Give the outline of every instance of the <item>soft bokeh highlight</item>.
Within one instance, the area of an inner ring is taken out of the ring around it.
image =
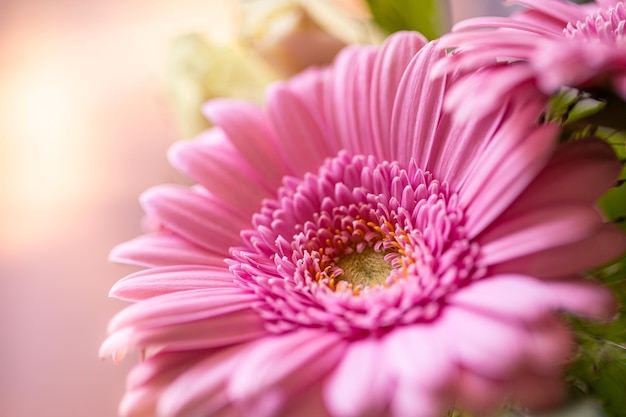
[[[231,18],[227,2],[209,0],[108,2],[103,0],[32,1],[0,3],[0,190],[0,333],[3,342],[0,347],[0,415],[4,417],[58,416],[73,417],[110,417],[116,415],[119,398],[124,388],[125,369],[97,360],[97,350],[111,315],[125,304],[107,298],[108,289],[115,279],[131,269],[109,263],[106,256],[113,245],[139,232],[137,194],[151,184],[179,180],[165,163],[164,151],[177,136],[163,80],[164,59],[169,40],[193,30],[201,30],[217,37],[228,35]]]

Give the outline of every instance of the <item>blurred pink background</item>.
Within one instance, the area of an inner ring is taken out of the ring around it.
[[[108,252],[114,245],[138,234],[142,213],[136,200],[140,192],[155,183],[181,181],[165,161],[165,150],[179,136],[173,122],[163,82],[164,57],[169,39],[196,29],[219,36],[230,34],[228,2],[217,0],[141,0],[127,1],[89,0],[2,0],[0,8],[0,417],[62,416],[67,417],[115,417],[128,367],[136,360],[131,357],[119,366],[98,359],[97,353],[110,317],[126,303],[107,298],[108,289],[116,280],[134,269],[108,263]]]
[[[169,39],[196,30],[227,39],[233,31],[231,3],[220,0],[146,0],[122,1],[94,0],[2,0],[0,8],[0,417],[62,416],[67,417],[114,417],[124,388],[124,379],[133,357],[118,366],[97,359],[98,346],[106,334],[106,323],[125,303],[107,298],[108,289],[116,280],[134,269],[108,263],[106,254],[115,245],[138,234],[141,212],[136,200],[142,190],[157,183],[181,181],[164,159],[167,147],[179,137],[164,88],[164,57]],[[453,0],[463,7],[452,12],[456,19],[476,11],[469,0]]]

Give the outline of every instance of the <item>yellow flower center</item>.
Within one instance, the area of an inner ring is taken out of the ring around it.
[[[342,273],[336,275],[336,279],[347,282],[355,288],[359,286],[366,287],[380,285],[384,285],[392,270],[392,266],[384,259],[385,252],[378,252],[369,247],[360,252],[353,252],[349,254],[341,256],[335,266],[341,269]]]

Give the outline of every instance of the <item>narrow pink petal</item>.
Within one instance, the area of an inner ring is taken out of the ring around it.
[[[390,408],[392,417],[423,417],[444,416],[446,411],[444,404],[439,395],[425,390],[419,385],[415,385],[408,381],[401,381],[393,390]]]
[[[529,84],[534,76],[533,69],[526,65],[516,64],[507,64],[509,65],[492,66],[474,72],[465,77],[458,80],[449,89],[445,102],[444,110],[452,112],[454,120],[459,123],[466,123],[477,117],[483,117],[494,111],[498,110],[509,97],[516,97],[524,93],[535,93],[545,104],[545,97],[534,88],[529,88]],[[535,117],[539,115],[540,109],[536,110]],[[469,96],[473,100],[465,100]]]
[[[556,372],[549,374],[538,372],[536,374],[528,373],[523,376],[519,376],[515,379],[514,384],[511,388],[511,399],[530,411],[544,411],[560,405],[566,397],[567,391],[562,374]]]
[[[548,30],[552,31],[555,34],[562,35],[564,29],[567,25],[568,22],[557,16],[548,15],[536,10],[525,10],[520,13],[516,13],[512,16],[516,20],[541,26]]]
[[[183,265],[177,266],[159,267],[141,271],[130,275],[117,282],[110,290],[109,296],[130,301],[138,301],[174,292],[201,289],[218,288],[216,289],[238,288],[233,280],[233,276],[225,265],[221,267],[199,266],[190,266]]]
[[[507,43],[492,35],[483,40],[481,47],[474,46],[470,47],[467,51],[460,49],[447,56],[447,59],[437,62],[433,69],[433,76],[437,77],[455,71],[460,71],[464,73],[477,70],[484,67],[489,66],[503,65],[502,60],[510,60],[513,55],[517,59],[527,59],[532,57],[534,51],[532,48],[533,42],[522,42],[518,37],[514,37],[515,42]],[[494,89],[502,89],[496,83]],[[481,42],[478,38],[475,42]]]
[[[308,389],[293,396],[291,400],[281,412],[280,417],[333,417],[329,413],[324,403],[324,400],[322,396],[321,381]]]
[[[562,34],[549,29],[541,25],[531,23],[508,18],[490,16],[488,17],[481,17],[466,19],[455,24],[452,29],[453,32],[459,32],[467,30],[483,29],[488,28],[504,28],[511,29],[538,34],[544,37],[553,38],[562,38]],[[447,47],[453,47],[456,43],[447,41],[448,37],[447,35],[441,45]],[[498,32],[494,37],[499,37],[500,33]],[[517,35],[521,34],[518,32],[513,32]]]
[[[175,325],[194,324],[193,322],[209,319],[230,313],[248,309],[250,305],[258,299],[256,295],[244,292],[244,290],[237,288],[222,288],[218,289],[212,289],[190,290],[165,294],[147,299],[140,303],[130,305],[115,316],[108,325],[111,332],[127,327],[132,327],[136,329],[143,329]]]
[[[228,381],[239,360],[241,351],[249,345],[243,344],[220,350],[197,361],[194,361],[192,366],[173,381],[164,391],[157,408],[159,415],[170,416],[186,416],[199,415],[214,416],[231,408],[231,413],[236,413],[226,392]]]
[[[201,360],[211,353],[210,351],[187,351],[183,352],[161,352],[140,362],[131,369],[127,381],[127,392],[119,407],[121,416],[142,416],[151,417],[158,415],[157,408],[165,390],[182,374],[194,366],[196,362]]]
[[[159,387],[169,385],[177,376],[186,371],[196,363],[203,360],[208,356],[213,354],[214,350],[196,350],[192,351],[173,352],[161,351],[138,362],[129,372],[126,383],[126,389],[132,390],[150,386]]]
[[[453,358],[448,356],[442,339],[437,330],[437,322],[427,324],[399,327],[390,332],[383,340],[383,350],[394,384],[390,408],[394,417],[411,416],[422,416],[426,417],[443,414],[445,406],[450,403],[450,399],[446,400],[455,389],[458,377],[458,369]]]
[[[517,324],[479,313],[467,308],[448,305],[439,319],[441,324],[440,334],[447,339],[445,345],[451,356],[455,357],[461,367],[485,376],[498,379],[506,378],[516,372],[522,365],[525,358],[525,352],[528,341],[528,334],[521,324]]]
[[[470,370],[462,373],[458,401],[458,405],[460,409],[479,415],[489,415],[497,409],[505,399],[507,386],[502,381],[486,377]]]
[[[501,317],[520,322],[529,322],[543,316],[556,306],[551,304],[552,298],[541,282],[533,278],[521,275],[510,275],[492,276],[472,283],[472,284],[458,290],[448,298],[449,303],[456,306],[489,315],[495,318]]]
[[[602,218],[596,210],[586,205],[572,205],[551,206],[524,214],[512,219],[501,219],[495,222],[478,240],[481,247],[480,265],[492,265],[532,253],[575,242],[590,237],[602,222]]]
[[[526,370],[532,373],[542,374],[555,373],[560,373],[568,361],[572,358],[575,353],[576,347],[572,330],[569,326],[565,324],[561,318],[553,314],[544,316],[541,320],[537,320],[528,327],[531,338],[528,351],[529,359]]]
[[[169,233],[153,233],[138,237],[115,247],[110,254],[109,259],[114,262],[127,263],[140,266],[149,267],[171,266],[185,264],[196,265],[219,266],[225,265],[223,256],[218,256],[199,247],[179,237]]]
[[[380,341],[373,339],[364,339],[352,343],[348,349],[343,359],[325,384],[323,392],[328,409],[333,417],[355,417],[380,415],[387,406],[392,388],[385,368],[384,357]]]
[[[517,91],[505,105],[501,105],[476,109],[474,105],[475,100],[468,100],[472,105],[469,115],[474,115],[477,109],[484,118],[469,117],[467,131],[459,134],[462,138],[465,134],[474,140],[459,149],[456,154],[461,153],[457,160],[462,159],[462,153],[475,147],[474,153],[468,155],[464,163],[465,169],[458,174],[459,178],[457,188],[462,190],[462,198],[466,205],[475,200],[480,199],[485,190],[483,185],[489,178],[492,171],[511,154],[513,149],[521,146],[532,132],[536,132],[535,123],[544,105],[543,101],[539,99],[531,92],[525,89]],[[470,77],[455,81],[446,99],[446,105],[450,100],[450,94],[456,91],[461,83],[467,82],[472,85]],[[475,85],[463,94],[477,95],[480,91],[474,91]],[[473,76],[482,75],[485,79],[492,74],[488,72],[475,73]],[[455,123],[454,126],[457,131],[459,125],[463,126],[467,123]],[[447,149],[454,148],[455,141],[451,140],[452,144]],[[458,146],[464,145],[468,139],[464,139]],[[462,110],[456,110],[454,116],[459,117],[458,113]],[[445,166],[445,158],[440,164]],[[546,142],[550,143],[550,139],[546,138]]]
[[[437,136],[437,130],[442,116],[443,96],[446,84],[445,78],[432,79],[431,72],[433,63],[444,57],[445,53],[433,43],[429,43],[420,50],[410,62],[398,87],[398,91],[411,91],[411,94],[399,94],[394,102],[390,140],[391,154],[402,163],[408,163],[408,157],[414,157],[419,167],[423,169],[432,169],[435,164],[431,155],[433,145],[443,146],[446,138]],[[447,138],[451,140],[455,138]]]
[[[177,142],[169,150],[168,157],[172,164],[185,175],[203,186],[220,199],[226,202],[234,209],[238,210],[245,216],[250,217],[260,206],[262,199],[274,196],[274,189],[261,178],[257,172],[246,162],[221,129],[215,128],[201,134],[197,139]]]
[[[313,329],[301,329],[294,332],[265,338],[254,344],[250,349],[245,351],[233,372],[228,391],[229,396],[237,406],[241,408],[245,414],[253,414],[259,417],[273,417],[290,401],[297,400],[294,396],[323,377],[338,361],[347,344],[335,333]],[[302,404],[303,409],[307,404]]]
[[[617,258],[626,251],[626,234],[613,224],[602,224],[592,232],[590,236],[586,238],[573,243],[560,246],[505,261],[491,267],[491,273],[495,274],[518,273],[533,276],[544,279],[553,279],[574,274],[604,264]]]
[[[357,55],[358,61],[350,64],[360,69],[352,77],[347,79],[352,85],[352,94],[346,97],[342,97],[336,103],[349,106],[352,110],[349,114],[351,115],[346,126],[350,134],[350,147],[351,153],[356,154],[373,155],[375,152],[375,141],[372,132],[371,120],[378,116],[375,114],[370,114],[370,99],[371,95],[373,70],[374,64],[378,51],[373,48]]]
[[[239,232],[249,227],[248,223],[233,214],[227,206],[216,200],[185,187],[172,185],[152,188],[142,194],[141,199],[142,205],[147,212],[155,215],[164,224],[166,228],[199,246],[217,255],[228,256],[230,247],[240,244]]]
[[[323,119],[319,109],[313,107],[313,103],[303,100],[307,96],[301,96],[298,90],[300,77],[291,80],[289,84],[274,84],[267,94],[267,103],[269,116],[280,143],[280,148],[285,154],[286,160],[292,162],[292,170],[296,175],[300,176],[307,172],[316,172],[322,164],[325,158],[335,154],[333,147],[328,143],[329,127]],[[301,82],[306,82],[310,80],[309,73]]]
[[[224,312],[208,319],[150,328],[144,328],[136,330],[133,339],[133,344],[139,347],[161,347],[173,350],[206,349],[233,345],[261,338],[267,335],[263,322],[255,311],[249,309]]]
[[[506,0],[512,3],[519,4],[540,12],[556,19],[559,19],[565,22],[571,22],[584,21],[585,16],[586,14],[584,10],[581,6],[566,1],[554,0]]]
[[[99,357],[103,359],[110,357],[114,363],[119,364],[124,358],[128,352],[128,351],[133,335],[132,329],[126,328],[110,334],[101,345],[99,349]]]
[[[397,377],[415,387],[419,384],[424,390],[434,391],[445,385],[449,386],[452,382],[456,372],[456,368],[452,362],[451,358],[447,356],[443,346],[444,342],[436,330],[437,322],[423,325],[413,325],[396,328],[383,339],[383,354],[388,364],[390,372]]]
[[[121,401],[118,407],[118,412],[121,417],[154,417],[156,409],[156,404],[159,398],[161,391],[153,388],[140,388],[131,391],[127,391]]]
[[[590,319],[601,320],[610,320],[614,318],[617,306],[614,295],[607,287],[596,282],[589,280],[577,279],[579,280],[545,281],[545,285],[551,291],[555,304],[559,306],[562,310],[578,314]]]
[[[557,202],[594,202],[615,183],[621,171],[621,164],[610,145],[606,141],[589,139],[566,142],[558,146],[554,156],[536,179],[507,210],[507,215],[527,212],[537,207],[544,206]]]
[[[474,52],[492,47],[496,48],[501,47],[521,48],[521,50],[532,51],[538,40],[545,39],[531,31],[505,30],[501,31],[485,30],[466,32],[458,31],[454,33],[446,34],[441,41],[440,47],[444,48],[459,47],[459,49],[451,52],[450,57],[454,61],[461,55]],[[458,24],[459,28],[464,26],[468,30],[481,23],[490,22],[492,18],[477,18],[475,23],[472,18]],[[521,28],[527,25],[531,27],[540,27],[537,25],[532,25],[523,23],[513,20],[507,19],[506,22],[510,21],[512,26],[516,26]],[[493,53],[492,58],[512,59],[512,55],[508,55]],[[549,38],[562,38],[561,33],[555,34],[554,32],[547,30]],[[442,75],[442,68],[438,65],[434,74]],[[476,69],[476,67],[462,65],[462,69]],[[528,56],[530,52],[525,52],[524,57]]]
[[[209,119],[223,130],[242,156],[269,185],[274,188],[280,186],[283,176],[289,174],[287,166],[280,153],[275,151],[279,148],[279,144],[269,125],[267,117],[260,108],[248,102],[226,99],[215,99],[206,103],[203,108],[203,112]]]
[[[374,144],[371,134],[369,107],[369,101],[372,70],[377,51],[375,47],[349,46],[338,54],[333,65],[333,76],[327,79],[325,94],[325,117],[333,131],[334,140],[339,144],[340,149],[344,149],[353,154],[359,154],[364,153],[366,147],[373,150]]]
[[[377,116],[371,118],[375,149],[374,155],[383,160],[393,160],[395,156],[392,151],[390,139],[393,112],[399,84],[411,59],[428,41],[418,32],[398,32],[387,39],[377,54],[372,73],[372,89],[370,105],[370,112]]]
[[[556,144],[555,139],[556,128],[552,126],[540,127],[531,132],[526,131],[524,123],[530,122],[526,117],[512,118],[509,127],[501,129],[498,135],[494,139],[492,149],[486,151],[480,161],[477,161],[477,170],[470,178],[460,194],[462,204],[466,205],[467,225],[468,234],[471,239],[477,235],[509,206],[514,199],[520,194],[546,164]],[[517,132],[510,131],[511,127],[518,128]],[[521,139],[520,134],[527,136]]]
[[[439,178],[445,178],[455,191],[466,179],[467,173],[489,144],[491,139],[500,127],[502,120],[508,111],[507,106],[500,106],[496,112],[492,113],[487,117],[473,118],[469,123],[454,123],[444,116],[440,129],[440,135],[455,139],[444,141],[439,148],[439,158],[432,172]]]

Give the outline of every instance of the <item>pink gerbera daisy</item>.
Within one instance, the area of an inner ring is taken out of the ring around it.
[[[559,399],[561,391],[561,371],[572,350],[571,334],[555,313],[565,311],[605,320],[614,314],[614,300],[605,288],[581,276],[580,271],[610,260],[626,248],[625,236],[601,217],[593,202],[614,182],[621,166],[609,146],[591,139],[558,145],[556,126],[534,124],[542,104],[522,94],[473,124],[456,125],[441,109],[449,79],[431,80],[432,64],[443,58],[442,50],[416,33],[399,33],[389,38],[381,49],[354,45],[340,53],[330,68],[310,70],[269,90],[264,110],[243,102],[219,100],[207,103],[205,111],[216,126],[195,140],[176,144],[169,155],[174,165],[199,184],[192,187],[162,186],[148,191],[141,200],[154,231],[115,248],[112,258],[148,267],[117,282],[110,295],[135,302],[113,319],[101,353],[119,360],[128,348],[140,349],[146,357],[130,373],[120,413],[126,416],[276,416],[319,417],[410,416],[437,417],[454,406],[480,413],[492,411],[505,401],[538,408]]]
[[[459,83],[448,104],[451,109],[465,103],[459,117],[470,118],[476,111],[476,107],[488,110],[498,107],[499,97],[509,93],[521,84],[534,84],[542,94],[548,96],[554,94],[562,87],[571,87],[604,91],[613,91],[626,101],[626,39],[625,35],[626,7],[622,1],[610,0],[599,0],[590,4],[578,5],[565,0],[508,0],[525,6],[529,9],[508,17],[484,17],[465,20],[454,26],[452,33],[442,37],[441,46],[455,48],[448,60],[441,63],[437,73],[461,71],[469,75],[468,79]],[[478,92],[480,107],[473,101],[462,101],[469,87]]]

